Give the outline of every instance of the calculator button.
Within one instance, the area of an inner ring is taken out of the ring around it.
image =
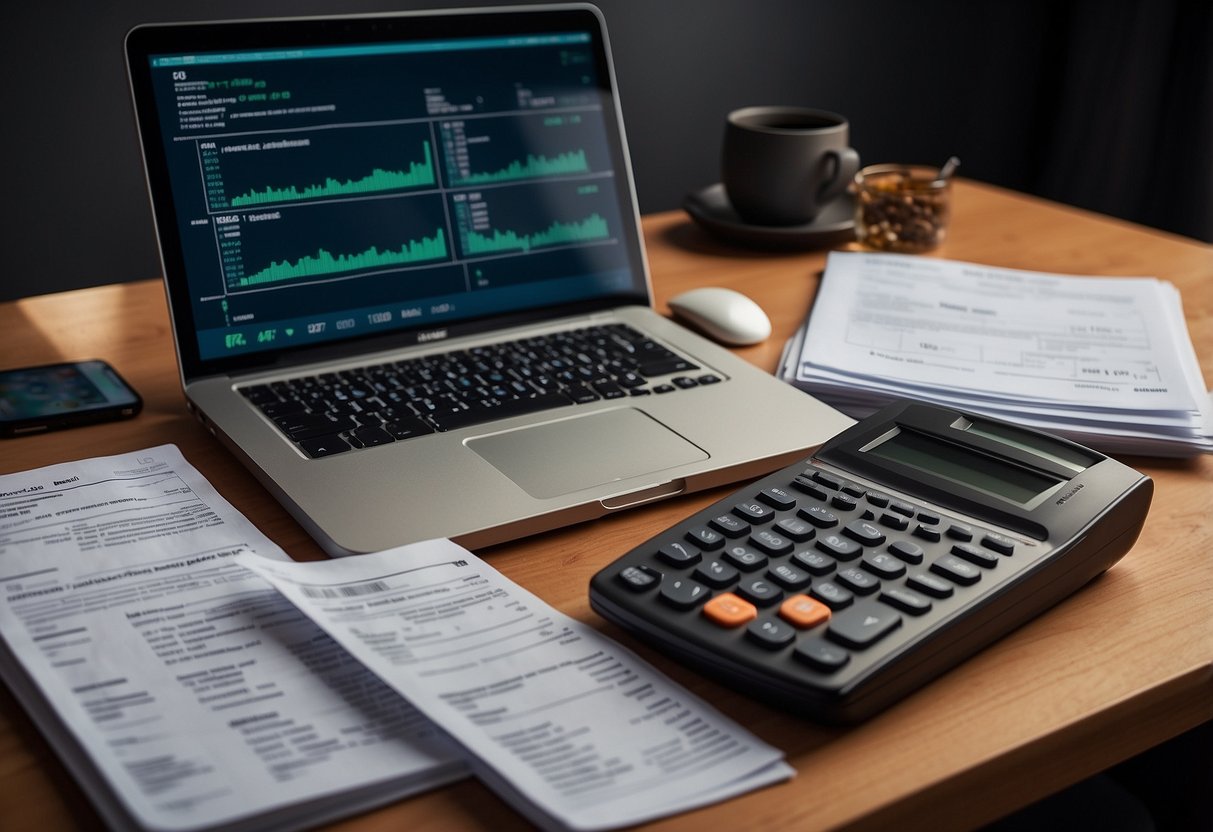
[[[1009,556],[1013,554],[1014,550],[1014,541],[1004,536],[991,533],[983,537],[981,543],[982,545],[1003,555]]]
[[[633,592],[641,592],[654,587],[659,583],[661,576],[649,567],[643,566],[629,566],[622,570],[617,577],[618,581]]]
[[[770,606],[785,597],[783,591],[773,582],[763,577],[743,579],[736,592],[750,602],[760,606]]]
[[[788,517],[778,521],[774,526],[781,533],[798,542],[803,542],[811,539],[815,534],[815,529],[811,524],[804,520],[794,517]]]
[[[879,552],[865,554],[860,564],[864,569],[880,579],[889,580],[898,578],[905,574],[906,567],[904,562],[891,554]]]
[[[980,568],[953,555],[943,555],[931,564],[931,571],[943,576],[962,586],[972,585],[980,580],[981,574]]]
[[[770,530],[761,530],[750,535],[749,542],[768,554],[777,556],[789,553],[793,547],[793,541]]]
[[[746,634],[749,639],[762,647],[773,650],[785,647],[795,639],[795,632],[789,625],[770,619],[763,619],[751,623],[747,628]]]
[[[708,523],[712,528],[730,538],[737,538],[742,537],[750,532],[752,526],[735,516],[726,514],[714,518]]]
[[[723,535],[706,527],[694,527],[685,533],[685,538],[689,541],[696,544],[705,550],[713,551],[724,546],[725,540]]]
[[[947,536],[952,539],[967,542],[973,540],[973,528],[964,524],[951,524],[947,531]]]
[[[723,588],[731,585],[739,579],[740,575],[737,569],[720,560],[713,560],[697,566],[692,575],[695,579],[715,588]]]
[[[930,542],[939,542],[942,537],[942,530],[937,526],[931,526],[920,524],[915,529],[913,533],[915,536]]]
[[[903,531],[907,529],[909,521],[904,516],[890,512],[883,512],[879,522],[884,526],[899,531]]]
[[[819,500],[824,501],[828,498],[828,493],[822,488],[806,476],[802,475],[796,477],[792,483],[793,487]]]
[[[846,665],[850,658],[849,653],[842,648],[817,638],[803,640],[798,644],[793,653],[797,659],[822,672],[828,673],[836,671]]]
[[[788,598],[779,607],[779,616],[799,629],[808,629],[826,622],[831,614],[829,607],[822,603],[802,594],[798,594]]]
[[[755,523],[762,523],[771,519],[774,515],[774,510],[768,506],[753,502],[737,504],[732,510],[734,514],[743,519]]]
[[[865,603],[832,617],[826,632],[828,637],[844,646],[854,649],[862,649],[870,646],[900,626],[902,621],[900,613],[869,603]]]
[[[869,509],[865,509],[860,515],[860,519],[867,521],[873,521],[876,519],[876,515]]]
[[[843,480],[821,471],[814,471],[811,476],[813,480],[830,489],[836,491],[842,488]]]
[[[659,596],[663,602],[676,609],[685,610],[692,609],[709,598],[711,593],[709,589],[703,585],[685,578],[675,578],[677,579],[664,581],[659,592]]]
[[[851,560],[855,558],[861,553],[862,549],[858,543],[835,534],[820,536],[814,545],[821,551],[839,560]]]
[[[823,553],[815,551],[803,551],[795,554],[791,560],[808,570],[810,574],[819,576],[827,574],[835,568],[836,561]]]
[[[837,582],[858,595],[868,595],[880,589],[880,580],[873,575],[857,567],[849,567],[839,571],[836,576]]]
[[[824,581],[813,584],[810,595],[828,606],[833,610],[841,609],[852,603],[854,596],[850,591],[831,581]]]
[[[775,509],[783,511],[789,510],[795,507],[796,503],[794,496],[783,488],[772,487],[762,491],[759,495],[759,499]]]
[[[938,525],[941,521],[940,516],[930,512],[924,511],[919,511],[916,518],[922,523],[930,525]]]
[[[859,543],[869,546],[876,546],[882,544],[886,539],[885,535],[872,523],[857,520],[849,523],[843,529],[844,534]]]
[[[891,499],[889,496],[879,492],[868,492],[866,498],[869,503],[878,508],[883,508],[887,507]]]
[[[744,572],[754,571],[768,564],[768,558],[762,553],[746,547],[738,545],[729,548],[724,554],[724,559]]]
[[[757,617],[758,611],[752,604],[732,593],[724,593],[709,600],[703,607],[703,615],[715,623],[723,627],[736,627],[753,620]]]
[[[866,492],[866,489],[853,483],[844,482],[841,489],[843,493],[856,498],[862,498]]]
[[[881,593],[879,600],[911,615],[922,615],[929,611],[932,606],[931,601],[924,596],[906,589],[890,588]]]
[[[781,563],[769,569],[766,575],[787,590],[798,590],[808,585],[812,579],[809,572],[787,563]]]
[[[908,578],[906,583],[908,587],[922,592],[936,598],[946,598],[951,596],[954,591],[952,584],[936,576],[925,573],[919,573]]]
[[[798,511],[798,515],[802,518],[812,523],[819,528],[829,528],[837,525],[839,521],[837,516],[822,506],[813,506],[802,508]]]
[[[951,551],[954,554],[976,565],[987,569],[996,567],[999,560],[997,555],[971,545],[958,543],[953,545]]]
[[[834,507],[840,510],[847,511],[854,510],[858,505],[857,501],[852,497],[842,494],[838,494],[833,497],[830,504]]]
[[[908,503],[902,501],[892,500],[889,506],[891,510],[907,517],[914,517],[916,510],[914,506]]]
[[[911,564],[918,564],[922,562],[924,555],[924,550],[919,546],[907,540],[896,540],[887,547],[887,551],[904,561]]]
[[[679,542],[672,542],[661,546],[658,552],[658,557],[669,565],[680,567],[688,567],[697,563],[702,559],[700,553],[695,547]]]

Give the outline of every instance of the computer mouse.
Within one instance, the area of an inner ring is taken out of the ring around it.
[[[766,339],[772,333],[769,319],[760,306],[747,296],[734,290],[721,287],[701,287],[683,293],[669,300],[669,306],[675,317],[723,344],[737,346],[756,344]]]

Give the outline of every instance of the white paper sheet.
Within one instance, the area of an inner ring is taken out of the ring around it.
[[[996,268],[929,258],[881,254],[832,252],[810,319],[788,343],[780,376],[859,419],[895,397],[908,397],[1001,417],[1064,434],[1100,448],[1177,455],[1213,451],[1207,398],[1175,286],[1156,279],[1080,277]]]
[[[0,477],[0,626],[5,678],[94,799],[111,827],[174,830],[218,828],[297,829],[467,775],[461,752],[454,744],[234,556],[253,549],[263,558],[287,560],[285,555],[221,497],[172,445],[124,455],[66,464]]]
[[[471,754],[476,774],[535,822],[548,829],[595,830],[628,825],[719,800],[793,775],[780,754],[653,670],[638,657],[583,624],[562,615],[457,545],[442,539],[380,553],[317,563],[280,563],[242,554],[239,562],[261,573],[354,655],[450,733]]]

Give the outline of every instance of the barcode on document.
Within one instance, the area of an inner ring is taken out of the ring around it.
[[[336,587],[324,587],[320,588],[310,587],[301,587],[302,592],[309,598],[345,598],[386,591],[389,589],[389,585],[381,580],[364,584]]]

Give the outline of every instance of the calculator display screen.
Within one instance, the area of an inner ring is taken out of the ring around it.
[[[1056,486],[1062,480],[1033,471],[928,435],[902,428],[890,434],[885,440],[865,449],[868,454],[892,461],[1025,505],[1044,492]]]

